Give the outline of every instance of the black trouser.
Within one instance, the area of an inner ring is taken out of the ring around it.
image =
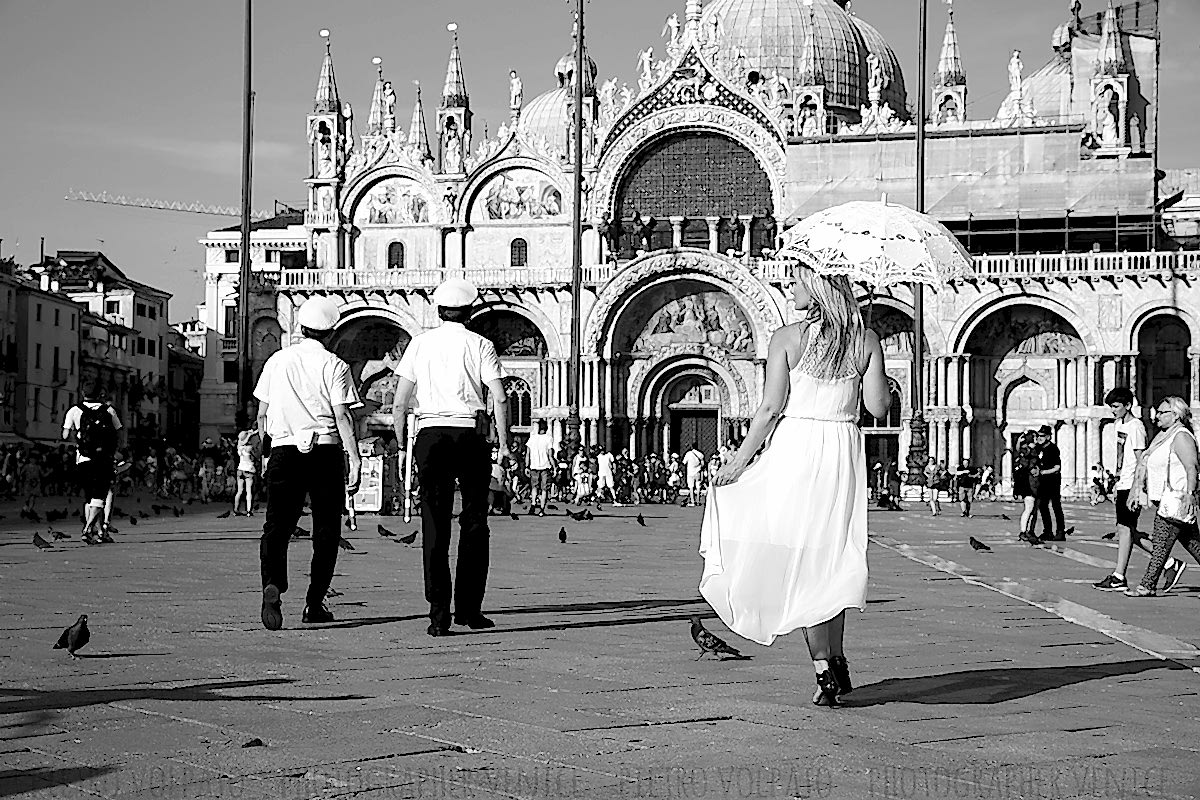
[[[1049,537],[1051,533],[1051,512],[1053,512],[1053,534],[1056,536],[1065,533],[1065,520],[1061,504],[1061,479],[1050,479],[1046,476],[1042,476],[1037,489],[1037,509],[1041,516],[1043,532],[1043,537]]]
[[[268,488],[264,532],[260,542],[260,558],[262,585],[273,584],[282,592],[287,590],[287,550],[301,514],[306,496],[311,499],[312,523],[312,556],[306,606],[319,606],[324,600],[333,576],[339,548],[341,516],[346,496],[344,456],[341,444],[316,445],[309,453],[302,453],[294,446],[277,446],[272,449],[265,481]]]
[[[439,626],[449,626],[451,619],[450,605],[452,590],[449,562],[452,512],[456,479],[461,492],[460,537],[453,592],[455,613],[463,618],[480,614],[485,589],[489,560],[489,530],[488,523],[491,447],[487,440],[473,428],[434,427],[420,430],[415,441],[413,455],[419,479],[422,516],[425,591],[432,621]]]

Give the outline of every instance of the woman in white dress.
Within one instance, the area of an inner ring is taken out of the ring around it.
[[[793,291],[795,306],[806,318],[775,331],[770,343],[763,400],[735,457],[717,475],[706,505],[700,548],[705,564],[699,590],[725,624],[738,635],[768,646],[776,637],[803,627],[818,682],[814,704],[834,706],[852,687],[843,650],[845,609],[865,609],[867,578],[867,481],[863,438],[858,426],[861,401],[874,417],[885,418],[891,402],[878,335],[866,329],[847,277],[823,276],[798,263]]]

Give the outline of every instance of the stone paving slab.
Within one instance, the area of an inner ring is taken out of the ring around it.
[[[119,532],[117,545],[88,549],[74,539],[42,554],[28,543],[36,527],[0,523],[0,675],[0,796],[45,797],[597,797],[1200,797],[1194,745],[1200,732],[1200,676],[1176,662],[1164,661],[1055,613],[872,544],[870,607],[848,621],[848,650],[858,687],[839,711],[813,708],[811,668],[801,636],[782,637],[771,649],[740,641],[710,617],[705,624],[753,657],[746,661],[696,660],[685,622],[692,613],[710,614],[696,592],[699,510],[659,506],[605,510],[590,524],[558,517],[493,520],[493,563],[486,609],[498,628],[433,641],[425,636],[419,550],[377,536],[374,518],[364,517],[336,571],[335,624],[309,627],[298,623],[309,542],[292,544],[292,591],[285,595],[285,631],[265,632],[258,621],[257,532],[246,520],[216,520],[216,510],[190,506],[184,518],[152,517]],[[1200,571],[1185,574],[1186,591],[1143,602],[1091,590],[1112,550],[1099,536],[1110,529],[1111,509],[1068,506],[1078,531],[1060,552],[1016,543],[1014,504],[979,504],[980,518],[926,517],[914,503],[903,513],[871,513],[872,533],[993,582],[1011,581],[1040,596],[1054,595],[1130,626],[1187,644],[1200,641],[1196,612]],[[89,612],[95,638],[76,662],[49,648],[59,630]],[[990,543],[993,553],[975,553],[965,543],[970,534]],[[382,523],[400,534],[407,528],[393,517]],[[652,527],[633,524],[640,510]],[[1145,564],[1136,553],[1131,578]],[[266,746],[241,748],[253,736]],[[556,542],[564,524],[570,543]]]

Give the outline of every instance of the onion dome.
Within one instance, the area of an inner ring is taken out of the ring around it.
[[[562,56],[555,65],[555,74],[560,88],[566,88],[573,87],[573,82],[576,62],[574,48]],[[588,52],[585,44],[584,50],[586,67],[584,75],[583,91],[585,96],[593,96],[595,92],[598,69],[596,64]]]
[[[879,57],[891,81],[883,90],[882,99],[902,114],[905,108],[904,84],[898,59],[875,29],[846,12],[844,0],[814,0],[810,8],[802,0],[716,0],[704,10],[702,27],[710,25],[715,17],[720,18],[726,47],[743,49],[749,65],[769,75],[778,74],[785,76],[793,86],[804,85],[800,79],[806,71],[804,65],[806,46],[811,30],[811,40],[820,56],[828,106],[855,112],[868,103],[866,55],[873,52]]]
[[[537,96],[522,109],[518,125],[519,130],[535,139],[543,138],[565,153],[568,147],[568,138],[570,98],[568,88],[561,86]]]

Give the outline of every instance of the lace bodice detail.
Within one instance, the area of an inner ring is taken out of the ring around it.
[[[819,371],[823,356],[822,348],[813,346],[816,341],[816,326],[810,333],[799,363],[790,372],[789,397],[783,416],[833,422],[858,422],[861,388],[861,377],[852,351],[845,364],[834,378],[817,377],[814,373]]]

